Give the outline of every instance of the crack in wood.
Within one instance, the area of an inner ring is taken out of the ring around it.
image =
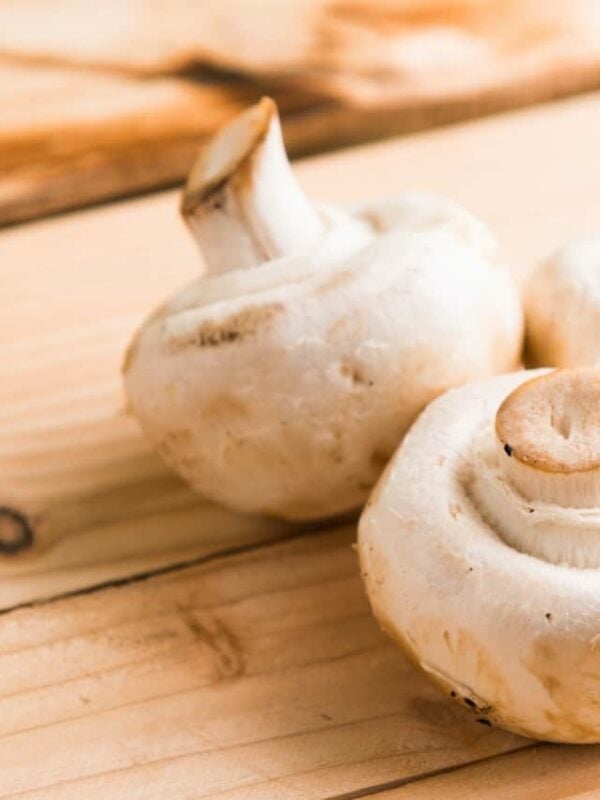
[[[322,800],[359,800],[366,797],[374,796],[385,791],[396,789],[414,783],[454,772],[494,760],[539,747],[544,744],[537,742],[532,743],[499,753],[493,754],[466,762],[412,775],[344,793],[328,796]]]
[[[56,601],[94,594],[109,589],[132,585],[182,570],[210,563],[216,560],[237,556],[293,541],[304,537],[315,536],[327,532],[328,528],[322,524],[308,523],[291,532],[287,533],[284,537],[226,548],[221,551],[202,555],[192,558],[115,579],[104,581],[88,586],[30,601],[19,603],[0,609],[0,617],[20,610],[41,607]],[[340,521],[340,525],[332,525],[331,530],[345,527]]]

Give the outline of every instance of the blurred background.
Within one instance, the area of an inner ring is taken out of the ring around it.
[[[600,87],[600,0],[261,0],[0,0],[0,226],[60,211],[180,183],[202,141],[232,115],[267,92],[280,106],[288,149],[293,156],[319,152],[355,143],[414,131]]]

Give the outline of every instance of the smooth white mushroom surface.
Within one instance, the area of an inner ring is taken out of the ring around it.
[[[367,504],[358,528],[361,568],[373,610],[380,623],[436,683],[471,710],[484,723],[496,723],[518,733],[547,740],[578,743],[600,741],[600,369],[584,368],[576,370],[526,371],[488,379],[449,392],[429,405],[409,432]]]
[[[600,235],[577,239],[565,245],[531,274],[527,282],[524,295],[527,331],[527,346],[528,360],[532,366],[578,367],[597,364],[600,360]]]
[[[522,314],[518,293],[485,226],[458,206],[441,198],[414,193],[369,201],[344,209],[312,203],[301,191],[286,160],[275,104],[265,99],[226,127],[203,153],[191,174],[182,209],[206,259],[208,273],[168,302],[144,323],[128,351],[124,371],[130,406],[168,464],[201,493],[236,509],[293,519],[323,518],[354,510],[362,504],[409,425],[428,401],[453,385],[514,368],[521,356]]]

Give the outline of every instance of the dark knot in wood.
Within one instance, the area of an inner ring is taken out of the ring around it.
[[[34,539],[34,532],[29,520],[24,514],[12,508],[5,506],[0,506],[0,552],[9,555],[15,554],[27,549],[32,546]]]

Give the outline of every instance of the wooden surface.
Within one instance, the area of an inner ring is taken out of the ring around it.
[[[528,745],[526,741],[478,724],[472,713],[450,703],[404,660],[377,629],[361,589],[351,529],[326,533],[125,586],[0,616],[0,797],[72,800],[103,798],[218,798],[222,800],[298,800],[302,798],[335,798]]]
[[[190,239],[177,215],[175,194],[156,217],[151,199],[6,232],[0,238],[0,295],[3,299],[0,345],[2,372],[0,391],[0,508],[24,515],[33,530],[33,544],[14,554],[1,554],[2,544],[23,536],[5,513],[0,513],[0,608],[157,568],[272,537],[282,531],[282,524],[240,517],[205,503],[169,474],[143,440],[133,419],[126,414],[119,369],[127,340],[142,316],[176,286],[190,280],[201,265]]]
[[[85,0],[4,0],[0,6],[0,55],[40,62],[61,63],[146,75],[184,72],[207,66],[270,80],[282,85],[300,85],[323,95],[370,106],[427,96],[477,95],[493,86],[535,80],[549,85],[574,75],[574,83],[587,81],[586,71],[600,69],[600,0],[449,0],[223,0],[145,0],[142,7],[137,0],[104,0],[91,25],[90,4]]]
[[[170,78],[148,81],[63,67],[22,64],[0,60],[0,97],[3,107],[0,117],[0,222],[6,224],[118,196],[124,191],[136,192],[177,180],[187,169],[201,139],[246,105],[253,96],[246,90],[224,86],[203,86]]]
[[[202,264],[177,212],[178,194],[170,192],[7,230],[0,235],[0,294],[3,304],[0,331],[0,507],[15,509],[31,521],[33,545],[14,555],[0,553],[0,609],[153,569],[280,535],[283,526],[235,516],[201,502],[171,476],[145,444],[134,421],[125,413],[119,371],[122,354],[136,324],[171,292],[195,276]],[[307,161],[299,166],[298,174],[309,192],[320,198],[344,200],[410,188],[447,193],[478,213],[492,225],[516,271],[522,272],[568,237],[600,225],[600,153],[596,142],[600,123],[600,95]],[[16,535],[9,524],[0,539]]]
[[[377,794],[378,800],[478,800],[494,800],[499,797],[505,800],[594,800],[600,795],[600,746],[569,747],[546,744],[536,744],[524,748],[517,753],[511,753],[501,757],[488,759],[478,764],[460,768],[451,774],[447,773]]]
[[[170,192],[10,229],[0,234],[0,366],[0,703],[0,798],[127,798],[259,800],[348,800],[372,794],[385,798],[572,798],[600,788],[600,753],[594,748],[546,748],[483,726],[420,677],[375,628],[359,582],[351,528],[316,534],[228,513],[193,496],[163,468],[125,412],[118,371],[124,345],[141,317],[167,294],[195,275],[201,262],[176,212],[177,194]],[[305,162],[299,168],[300,180],[315,197],[343,200],[411,188],[447,193],[481,214],[495,228],[516,271],[521,273],[565,238],[600,225],[600,97],[589,97]],[[23,536],[23,520],[31,527],[32,541]],[[283,533],[293,533],[292,541],[274,543]]]
[[[0,58],[0,98],[4,107],[0,115],[0,227],[75,208],[182,182],[201,144],[227,120],[269,91],[279,103],[287,149],[291,156],[324,151],[401,133],[405,134],[532,103],[600,84],[593,71],[584,82],[566,71],[561,79],[546,85],[525,80],[496,87],[475,96],[469,93],[406,96],[404,102],[359,110],[350,105],[327,101],[296,90],[290,91],[227,79],[202,83],[181,77],[146,79],[63,66],[22,63]]]
[[[495,0],[265,0],[103,0],[100,10],[88,0],[2,0],[0,12],[0,226],[173,184],[183,179],[198,147],[226,119],[267,91],[281,103],[287,146],[294,156],[432,127],[600,87],[600,0]]]
[[[220,126],[261,96],[261,88],[230,80],[204,82],[167,77],[150,80],[65,66],[31,64],[0,59],[0,98],[3,107],[0,116],[0,226],[112,198],[178,182],[187,173],[200,145]],[[312,112],[323,125],[327,124],[325,109],[300,92],[277,96],[285,120],[287,140],[292,153],[305,152],[318,144],[325,146],[328,140],[324,127],[299,124],[304,112]]]

